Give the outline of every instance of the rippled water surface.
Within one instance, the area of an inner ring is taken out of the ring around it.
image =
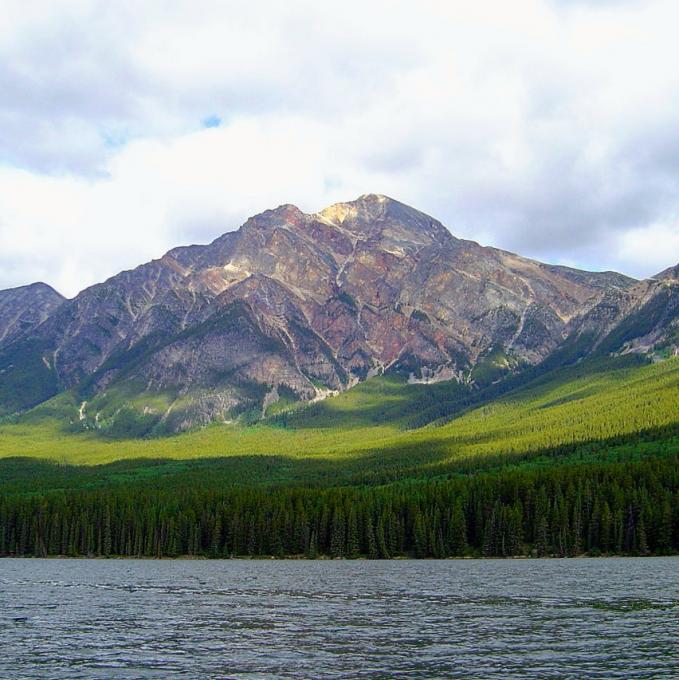
[[[290,678],[380,678],[384,677],[545,678],[679,677],[679,558],[588,560],[406,561],[206,561],[0,560],[0,678]]]

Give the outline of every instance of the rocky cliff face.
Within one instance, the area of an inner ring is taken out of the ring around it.
[[[608,290],[597,303],[584,310],[569,324],[567,337],[565,342],[571,346],[578,344],[580,354],[623,352],[651,352],[655,350],[665,350],[673,352],[679,343],[679,280],[672,276],[658,276],[639,282],[624,290]]]
[[[309,400],[345,389],[368,376],[387,371],[400,371],[412,381],[451,379],[475,381],[475,368],[492,361],[509,371],[541,362],[574,338],[587,338],[589,352],[632,314],[650,303],[666,308],[665,318],[643,335],[625,339],[641,349],[658,342],[676,319],[677,282],[670,276],[641,283],[616,273],[592,273],[548,265],[456,238],[435,219],[384,196],[370,195],[309,215],[288,204],[249,219],[237,232],[229,232],[208,245],[176,248],[158,260],[120,274],[55,308],[41,324],[0,347],[0,368],[7,381],[23,385],[28,380],[53,384],[53,390],[74,389],[90,402],[105,402],[107,395],[165,395],[167,408],[142,407],[172,429],[181,429],[216,418],[228,420],[249,409],[257,411],[283,393],[291,399]],[[13,408],[31,407],[45,395],[30,395]],[[141,408],[145,397],[130,402]]]

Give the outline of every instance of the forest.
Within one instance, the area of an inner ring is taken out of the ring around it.
[[[592,463],[543,468],[505,470],[433,480],[416,480],[369,487],[218,487],[193,483],[179,488],[170,483],[120,485],[115,487],[4,495],[0,500],[0,556],[178,557],[185,556],[208,558],[251,557],[410,558],[553,556],[620,554],[637,555],[668,554],[679,551],[679,456],[675,455],[623,463]]]

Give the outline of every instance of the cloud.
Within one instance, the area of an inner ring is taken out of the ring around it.
[[[368,192],[384,192],[439,217],[455,234],[551,261],[647,276],[679,260],[679,200],[676,189],[679,130],[672,119],[679,103],[679,48],[674,35],[679,9],[673,1],[552,3],[546,0],[421,2],[375,0],[326,5],[303,0],[254,6],[245,2],[32,2],[6,1],[0,26],[0,288],[43,278],[68,294],[183,243],[211,239],[265,208],[290,201],[309,211]]]
[[[642,263],[644,271],[651,270],[657,273],[667,268],[667,263],[677,259],[679,251],[679,232],[675,224],[654,223],[650,225],[629,230],[623,234],[617,246],[616,256],[622,262],[628,264],[628,270],[632,271]]]

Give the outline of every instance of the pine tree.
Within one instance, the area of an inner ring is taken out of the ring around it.
[[[341,507],[337,506],[333,514],[330,547],[330,555],[335,558],[343,557],[345,553],[345,523],[344,514]]]
[[[318,555],[318,551],[317,540],[315,531],[311,531],[308,550],[307,553],[307,558],[313,560],[317,559]]]
[[[103,553],[106,557],[110,557],[112,553],[112,539],[111,516],[111,512],[110,505],[107,503],[104,508],[102,543],[102,547]]]
[[[366,518],[365,530],[366,538],[367,551],[369,559],[378,559],[378,550],[371,516],[368,514]]]
[[[425,523],[424,518],[420,510],[418,509],[415,514],[413,526],[413,544],[415,556],[421,558],[427,556],[427,550],[428,546]]]
[[[455,556],[461,556],[465,554],[468,548],[467,537],[467,525],[465,515],[463,509],[461,500],[457,499],[453,508],[450,520],[450,525],[448,535],[448,544],[450,553]]]
[[[349,512],[347,523],[347,538],[346,545],[347,557],[351,558],[355,558],[358,556],[360,548],[359,546],[358,523],[355,509],[353,505]]]
[[[538,519],[537,523],[535,541],[535,549],[538,557],[543,557],[549,555],[549,547],[548,524],[546,515],[542,514]]]

